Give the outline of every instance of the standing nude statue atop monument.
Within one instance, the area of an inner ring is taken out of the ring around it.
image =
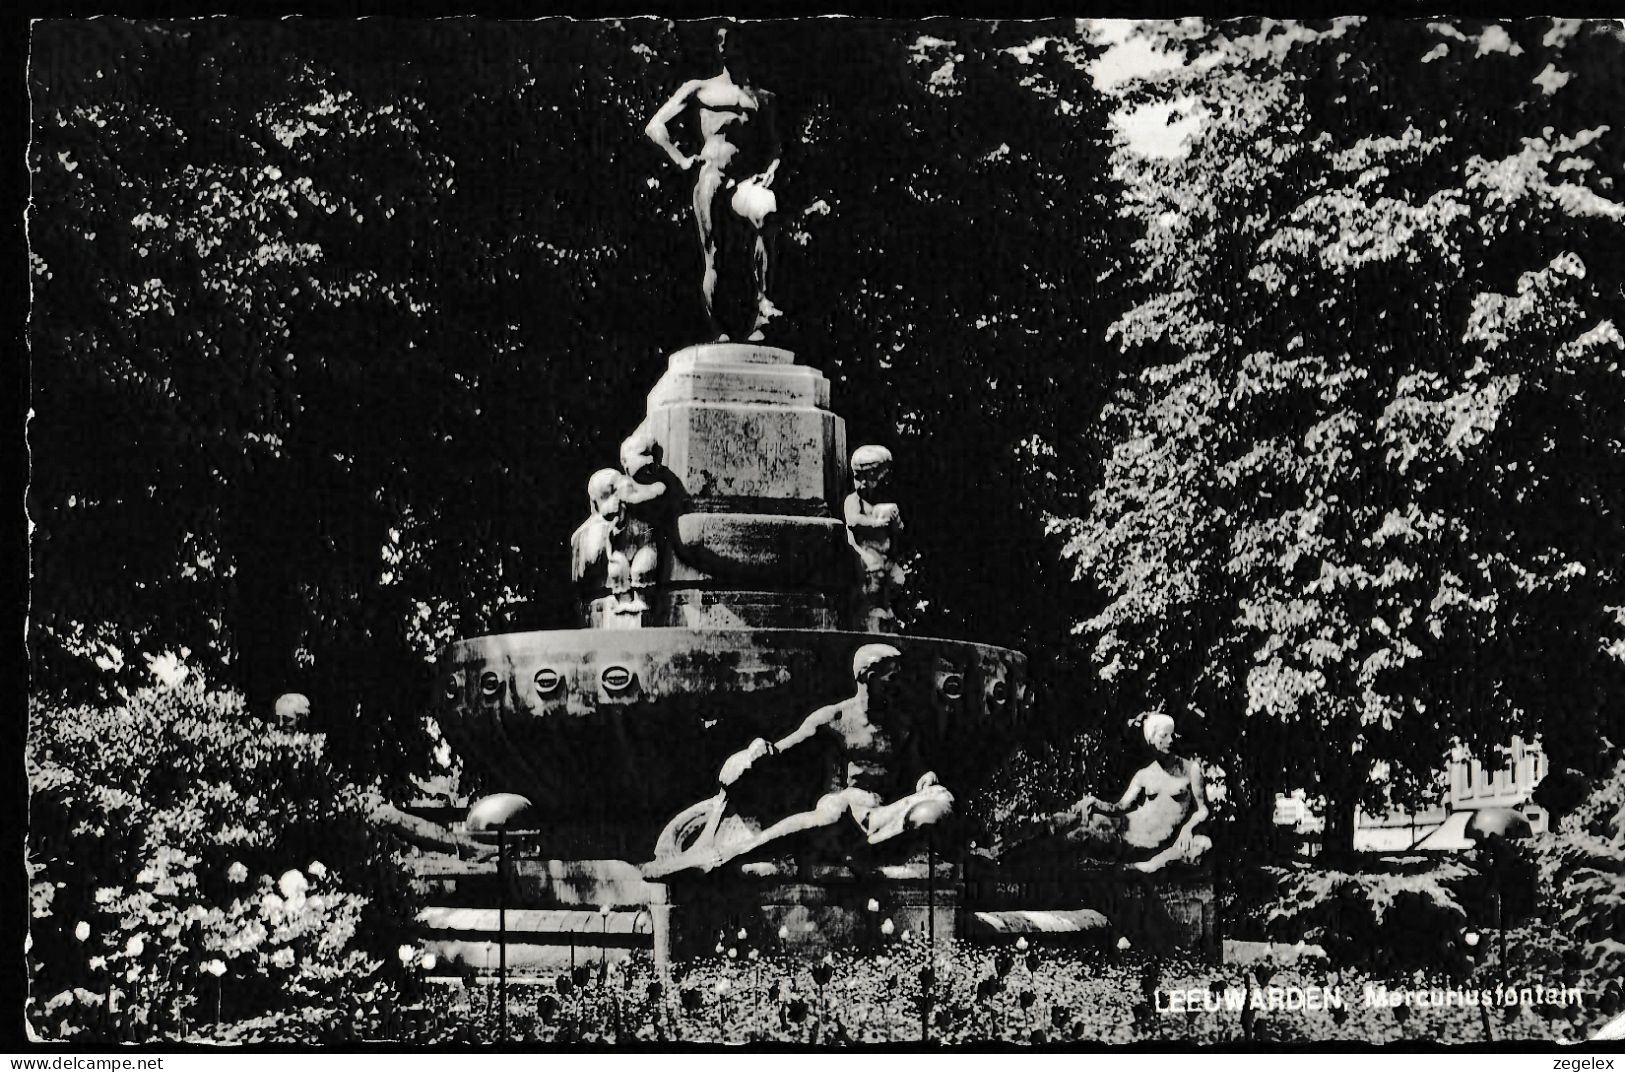
[[[795,833],[822,828],[833,828],[849,817],[868,846],[880,844],[908,831],[939,823],[951,812],[954,798],[923,765],[921,725],[908,719],[898,690],[901,653],[889,644],[868,644],[859,648],[852,659],[856,694],[811,713],[797,729],[775,743],[759,738],[725,762],[718,777],[723,789],[716,797],[690,808],[669,823],[656,848],[656,859],[642,868],[646,878],[657,878],[688,868],[707,871]],[[719,824],[726,806],[727,788],[756,764],[811,741],[821,737],[833,752],[823,792],[811,809],[795,813],[751,835],[718,837]],[[679,842],[703,821],[699,836],[686,846]]]
[[[717,341],[727,341],[731,335],[760,341],[763,327],[779,313],[768,298],[769,246],[778,204],[771,188],[780,163],[772,94],[748,84],[743,58],[724,27],[717,32],[721,72],[709,78],[686,81],[646,125],[645,132],[684,171],[699,165],[692,199],[704,261],[702,295]],[[668,125],[687,111],[695,115],[702,144],[697,154],[687,155],[674,140]]]

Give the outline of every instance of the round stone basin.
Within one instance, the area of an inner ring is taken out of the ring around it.
[[[643,628],[516,632],[457,640],[442,650],[439,660],[438,721],[483,792],[519,792],[534,801],[539,826],[551,842],[544,851],[558,858],[648,859],[661,827],[678,811],[717,792],[722,761],[760,735],[774,740],[793,730],[812,710],[854,694],[851,655],[865,643],[890,643],[902,652],[903,719],[927,742],[926,753],[943,784],[964,793],[1000,755],[993,746],[1024,713],[1028,699],[1025,656],[1010,649],[952,640],[824,630]],[[823,790],[815,770],[790,765],[782,773],[793,787],[806,777],[809,806]]]

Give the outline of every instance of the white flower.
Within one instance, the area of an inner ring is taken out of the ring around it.
[[[285,872],[278,880],[277,885],[283,897],[292,900],[296,897],[301,897],[308,888],[308,883],[303,874],[296,869]]]
[[[714,948],[714,952],[719,955],[723,955],[725,947],[720,941]]]
[[[326,903],[322,897],[317,896],[306,898],[304,903],[306,908],[313,913],[319,913],[325,909]]]
[[[759,959],[759,952],[755,949],[750,949],[748,956],[749,960],[755,961]]]
[[[892,919],[888,918],[880,926],[881,935],[890,936],[895,933],[896,928]]]
[[[787,926],[781,926],[777,931],[778,937],[781,941],[787,940],[789,936],[789,930]]]
[[[748,933],[745,928],[742,928],[738,931],[736,936],[738,940],[743,941],[747,939]]]
[[[1120,950],[1127,950],[1131,948],[1131,943],[1127,936],[1122,936],[1117,943],[1117,948]]]
[[[78,942],[85,942],[90,937],[91,929],[88,922],[81,921],[77,923],[74,932],[74,936]]]
[[[128,941],[125,950],[126,955],[132,957],[139,957],[144,951],[145,947],[144,940],[138,935],[134,935]]]
[[[234,861],[227,869],[227,879],[234,884],[242,883],[248,878],[248,870],[245,865],[238,861]]]
[[[411,945],[403,945],[398,948],[397,953],[398,958],[403,965],[409,964],[414,960],[417,955],[417,951],[415,947]]]
[[[323,878],[328,875],[328,870],[325,865],[318,861],[312,861],[307,865],[307,870],[312,877]]]
[[[251,920],[244,926],[237,939],[243,949],[251,951],[258,947],[268,935],[264,925],[257,920]]]
[[[280,968],[289,968],[295,963],[295,955],[293,950],[289,947],[285,947],[276,951],[270,958],[272,964]]]
[[[88,964],[89,968],[94,971],[101,970],[106,967],[106,958],[102,956],[90,957]]]
[[[612,906],[606,903],[599,907],[599,914],[603,917],[607,917],[611,914]]]
[[[262,899],[261,903],[262,911],[267,915],[271,915],[282,911],[284,904],[283,900],[274,893],[266,893]]]
[[[1026,951],[1029,947],[1029,941],[1023,936],[1018,938],[1015,947],[1018,951]]]
[[[867,903],[866,908],[869,913],[879,913],[880,907],[878,900],[871,898]]]
[[[1479,941],[1479,935],[1475,932],[1469,932],[1464,935],[1464,940],[1469,947],[1476,947]]]
[[[437,966],[437,959],[435,955],[431,953],[425,953],[421,958],[420,963],[422,968],[426,971],[431,971]]]
[[[730,988],[730,982],[725,977],[717,980],[714,986],[715,992],[719,995],[723,995],[727,993]]]
[[[727,956],[730,960],[737,959],[738,955],[738,951],[737,948],[731,947],[727,951]]]
[[[201,969],[205,972],[218,978],[222,976],[226,970],[225,964],[220,959],[211,959],[201,964]]]

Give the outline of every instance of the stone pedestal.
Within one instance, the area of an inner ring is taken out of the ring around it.
[[[1161,953],[1184,949],[1216,961],[1220,954],[1214,881],[1211,867],[1170,869],[1148,875],[1128,868],[1096,866],[1063,860],[1046,867],[1014,868],[978,861],[967,877],[967,899],[972,912],[1001,913],[1022,910],[1031,913],[1068,913],[1088,909],[1104,917],[1113,937],[1126,937],[1142,951]]]
[[[496,859],[462,860],[436,855],[417,856],[409,862],[431,905],[417,914],[416,927],[426,949],[435,953],[449,971],[465,966],[480,972],[495,971],[499,961],[499,906],[506,904],[507,965],[515,974],[550,973],[577,963],[623,959],[629,951],[650,948],[654,922],[648,906],[658,889],[645,882],[635,867],[620,860],[563,860],[539,858],[536,854],[547,837],[520,834],[511,838],[506,876],[499,876]]]
[[[715,945],[739,946],[738,933],[743,928],[749,944],[769,952],[785,952],[816,959],[835,948],[879,951],[902,942],[906,930],[910,941],[952,942],[955,938],[965,891],[958,868],[940,861],[928,882],[924,862],[885,867],[861,874],[845,867],[817,867],[799,870],[787,862],[780,866],[725,867],[709,874],[674,876],[651,907],[655,961],[663,972],[671,962],[715,954]],[[889,919],[893,934],[883,933]]]
[[[829,409],[829,382],[818,370],[796,364],[790,351],[757,345],[721,343],[690,347],[671,355],[667,372],[649,394],[645,427],[661,448],[661,462],[681,486],[686,506],[676,522],[675,543],[662,558],[658,582],[659,594],[644,624],[696,628],[839,628],[854,575],[851,552],[838,509],[845,486],[845,423]]]

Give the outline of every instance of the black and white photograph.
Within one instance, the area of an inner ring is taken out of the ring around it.
[[[769,18],[64,16],[27,24],[22,221],[26,443],[26,811],[19,1053],[52,1054],[689,1051],[1292,1051],[1297,1048],[1611,1053],[1625,1033],[1625,19],[1547,17]]]

